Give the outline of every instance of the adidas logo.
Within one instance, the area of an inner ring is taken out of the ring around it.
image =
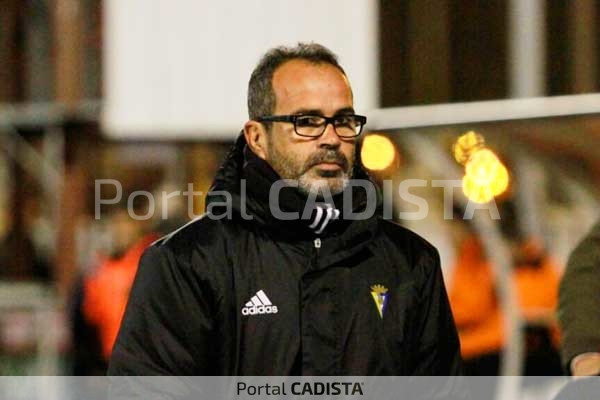
[[[263,290],[259,290],[256,295],[252,297],[250,301],[245,304],[241,311],[244,316],[250,315],[267,314],[274,314],[278,312],[277,306],[274,306],[266,295]]]

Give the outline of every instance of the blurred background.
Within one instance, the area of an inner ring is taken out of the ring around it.
[[[600,98],[592,93],[600,91],[600,8],[594,0],[567,2],[535,0],[412,0],[302,1],[257,0],[238,2],[175,0],[0,0],[0,248],[0,373],[7,375],[103,375],[140,253],[149,242],[204,212],[204,198],[216,169],[246,119],[246,84],[253,66],[269,47],[301,41],[319,41],[338,54],[354,88],[356,111],[369,117],[361,157],[377,182],[392,182],[393,218],[431,240],[440,250],[447,288],[460,332],[463,353],[470,374],[562,375],[557,349],[561,340],[555,317],[558,283],[570,251],[600,215]],[[424,179],[427,184],[402,191],[397,186],[409,179]],[[427,200],[426,218],[415,217],[424,207],[409,194]],[[453,181],[452,201],[446,196],[442,181]],[[128,205],[140,219],[127,214]]]

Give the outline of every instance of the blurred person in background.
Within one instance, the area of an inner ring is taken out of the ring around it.
[[[563,336],[561,348],[562,361],[566,371],[575,376],[581,376],[600,375],[600,219],[588,234],[580,243],[570,255],[565,272],[560,285],[560,292],[558,314]]]
[[[555,310],[558,302],[558,291],[561,273],[561,268],[549,254],[537,238],[521,238],[514,241],[512,250],[515,269],[515,286],[518,297],[518,303],[525,326],[525,362],[523,374],[529,376],[541,376],[562,375],[562,371],[559,352],[560,336],[559,328]]]
[[[152,230],[152,219],[137,219],[133,217],[146,215],[147,205],[139,195],[131,205],[133,209],[128,209],[127,198],[108,213],[107,227],[111,238],[111,248],[107,254],[98,254],[96,264],[90,274],[84,277],[80,287],[76,289],[75,297],[80,296],[76,304],[74,343],[76,347],[74,371],[75,375],[105,374],[109,359],[118,331],[141,255],[146,248],[160,236]]]
[[[470,375],[480,374],[485,376],[498,375],[499,356],[503,343],[500,311],[495,293],[493,270],[485,254],[480,240],[471,230],[467,221],[462,221],[462,214],[454,218],[455,234],[458,246],[456,259],[452,271],[451,283],[448,289],[450,302],[459,334],[465,374]]]
[[[437,250],[417,235],[374,214],[364,219],[352,219],[349,214],[363,212],[368,206],[364,188],[348,186],[349,179],[369,179],[356,159],[357,141],[367,118],[354,113],[352,92],[345,73],[334,54],[318,44],[301,44],[293,48],[282,47],[269,50],[255,69],[250,80],[248,96],[249,120],[217,175],[208,199],[208,213],[151,246],[142,258],[110,363],[109,375],[456,375],[460,372],[459,343],[443,283]],[[270,189],[283,178],[298,183],[281,189],[275,206],[269,197]],[[285,220],[274,211],[274,207],[285,213],[297,213],[298,218]],[[311,194],[319,201],[310,204]],[[306,206],[309,212],[302,218]]]
[[[456,210],[454,221],[458,250],[449,289],[449,296],[461,342],[461,351],[464,361],[465,374],[489,376],[498,375],[500,371],[500,358],[505,342],[503,316],[497,296],[497,288],[494,269],[487,256],[480,238],[476,235],[468,221],[462,220],[462,211]],[[558,297],[559,269],[537,241],[530,239],[519,239],[520,235],[511,228],[504,227],[507,241],[511,244],[514,264],[513,277],[521,315],[525,322],[525,355],[523,375],[561,375],[561,369],[558,354],[559,334],[554,312]],[[500,223],[512,225],[510,216],[505,205],[504,217]]]

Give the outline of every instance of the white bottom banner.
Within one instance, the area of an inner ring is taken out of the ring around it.
[[[361,377],[354,376],[350,377],[61,377],[39,376],[35,377],[0,377],[0,398],[14,400],[125,400],[134,399],[229,400],[312,399],[416,400],[421,399],[464,400],[600,400],[600,378],[594,377],[575,380],[567,377]]]

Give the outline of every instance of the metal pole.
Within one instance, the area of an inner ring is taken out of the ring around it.
[[[510,0],[509,5],[509,64],[510,97],[530,97],[543,96],[545,92],[545,58],[546,54],[545,47],[545,14],[544,10],[545,2],[541,0]]]
[[[545,43],[545,2],[541,0],[509,0],[509,49],[510,93],[511,97],[532,97],[543,96],[546,91],[545,59],[546,55]],[[501,376],[516,376],[512,379],[500,380],[497,389],[497,398],[503,400],[517,397],[520,391],[520,381],[515,377],[521,375],[524,361],[523,352],[523,329],[512,278],[512,256],[510,263],[505,260],[501,260],[496,253],[497,270],[498,292],[502,308],[505,324],[506,342],[501,364]],[[536,220],[536,199],[529,196],[523,197],[524,190],[521,194],[521,215],[528,214],[532,216],[529,220]],[[489,242],[502,240],[488,231],[488,238]],[[527,179],[528,175],[521,174],[522,179]],[[539,229],[531,228],[534,232]],[[522,182],[524,186],[529,182]]]

